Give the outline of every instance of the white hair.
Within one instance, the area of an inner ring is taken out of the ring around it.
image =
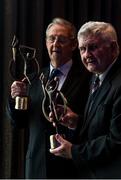
[[[117,38],[117,34],[115,29],[110,23],[95,21],[91,21],[87,22],[83,25],[81,27],[78,32],[77,37],[79,42],[79,40],[82,36],[83,37],[90,35],[99,37],[99,36],[104,40],[109,42],[111,41],[115,41],[117,46],[117,57],[119,54],[119,47]]]

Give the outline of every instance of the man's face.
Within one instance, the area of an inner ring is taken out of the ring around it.
[[[89,71],[95,73],[99,73],[99,74],[104,72],[114,60],[113,57],[113,52],[114,54],[112,47],[112,42],[108,43],[99,37],[91,36],[87,36],[85,37],[81,37],[79,40],[79,46],[80,54],[82,61],[84,65],[87,69]]]
[[[75,49],[76,45],[75,46],[72,40],[71,41],[70,33],[70,29],[68,27],[56,24],[56,25],[51,26],[48,32],[46,39],[46,45],[50,59],[51,59],[51,63],[54,65],[55,64],[59,65],[58,66],[63,64],[67,62],[67,61],[71,59],[72,55],[72,51]]]

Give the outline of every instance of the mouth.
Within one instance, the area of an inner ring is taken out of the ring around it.
[[[86,62],[88,63],[86,64],[96,64],[96,60],[94,59],[88,58]]]
[[[52,50],[52,52],[59,53],[60,53],[60,50]]]
[[[98,68],[98,64],[97,60],[93,58],[92,60],[92,58],[88,58],[87,60],[86,58],[86,67],[89,71],[94,73],[97,72]]]
[[[61,50],[56,48],[52,50],[52,53],[61,53]]]
[[[60,51],[55,51],[57,50],[53,51],[51,52],[53,53],[60,53]]]

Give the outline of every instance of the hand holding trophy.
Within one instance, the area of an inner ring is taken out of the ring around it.
[[[44,96],[42,104],[42,110],[45,117],[49,122],[49,113],[47,109],[48,105],[51,113],[52,111],[53,117],[53,121],[55,125],[55,130],[56,134],[60,134],[60,129],[59,124],[62,117],[66,112],[67,105],[67,101],[62,92],[58,90],[59,80],[57,77],[55,77],[51,80],[48,80],[47,83],[44,83],[44,76],[45,75],[41,74],[40,78],[42,85]],[[59,145],[55,138],[55,135],[51,135],[50,138],[50,145],[51,149],[53,149],[57,147],[58,145],[59,147]],[[60,103],[60,100],[63,107],[63,111],[62,109],[61,113],[57,111],[58,103],[58,99]],[[46,101],[50,103],[47,104]],[[47,100],[48,98],[48,101]]]
[[[39,74],[39,65],[35,57],[36,51],[36,49],[27,46],[21,45],[20,46],[19,40],[18,40],[15,35],[12,42],[12,59],[10,63],[10,73],[12,77],[13,77],[15,81],[18,81],[25,82],[28,90],[29,92],[29,86],[31,85],[31,81],[36,78]],[[17,96],[15,99],[15,109],[22,110],[27,110],[28,106],[28,97],[26,96]]]

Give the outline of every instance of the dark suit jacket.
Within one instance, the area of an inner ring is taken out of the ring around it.
[[[28,149],[26,157],[26,178],[77,178],[76,170],[73,165],[73,162],[69,160],[63,158],[57,157],[49,153],[50,144],[49,137],[51,134],[55,134],[55,130],[49,122],[43,117],[42,108],[43,93],[40,80],[37,79],[32,82],[32,84],[30,87],[30,91],[29,95],[30,99],[30,103],[28,111],[18,111],[14,109],[14,103],[12,99],[9,100],[9,104],[8,108],[9,114],[11,117],[12,124],[17,127],[29,127],[29,142]],[[66,98],[68,102],[68,106],[73,109],[76,113],[83,112],[84,108],[88,95],[88,84],[90,76],[82,64],[79,64],[75,61],[72,66],[71,70],[70,70],[66,80],[61,90]],[[68,129],[63,127],[62,131],[66,136],[67,139],[71,141],[73,140],[73,132],[69,131]],[[49,71],[49,67],[42,70],[46,78],[48,77]]]
[[[115,178],[113,179],[120,178],[121,180],[121,61],[117,60],[108,73],[97,93],[90,113],[87,116],[88,105],[89,107],[89,102],[87,102],[85,113],[85,121],[82,129],[80,133],[80,145],[76,145],[72,147],[73,159],[80,173],[80,178],[111,178]]]

